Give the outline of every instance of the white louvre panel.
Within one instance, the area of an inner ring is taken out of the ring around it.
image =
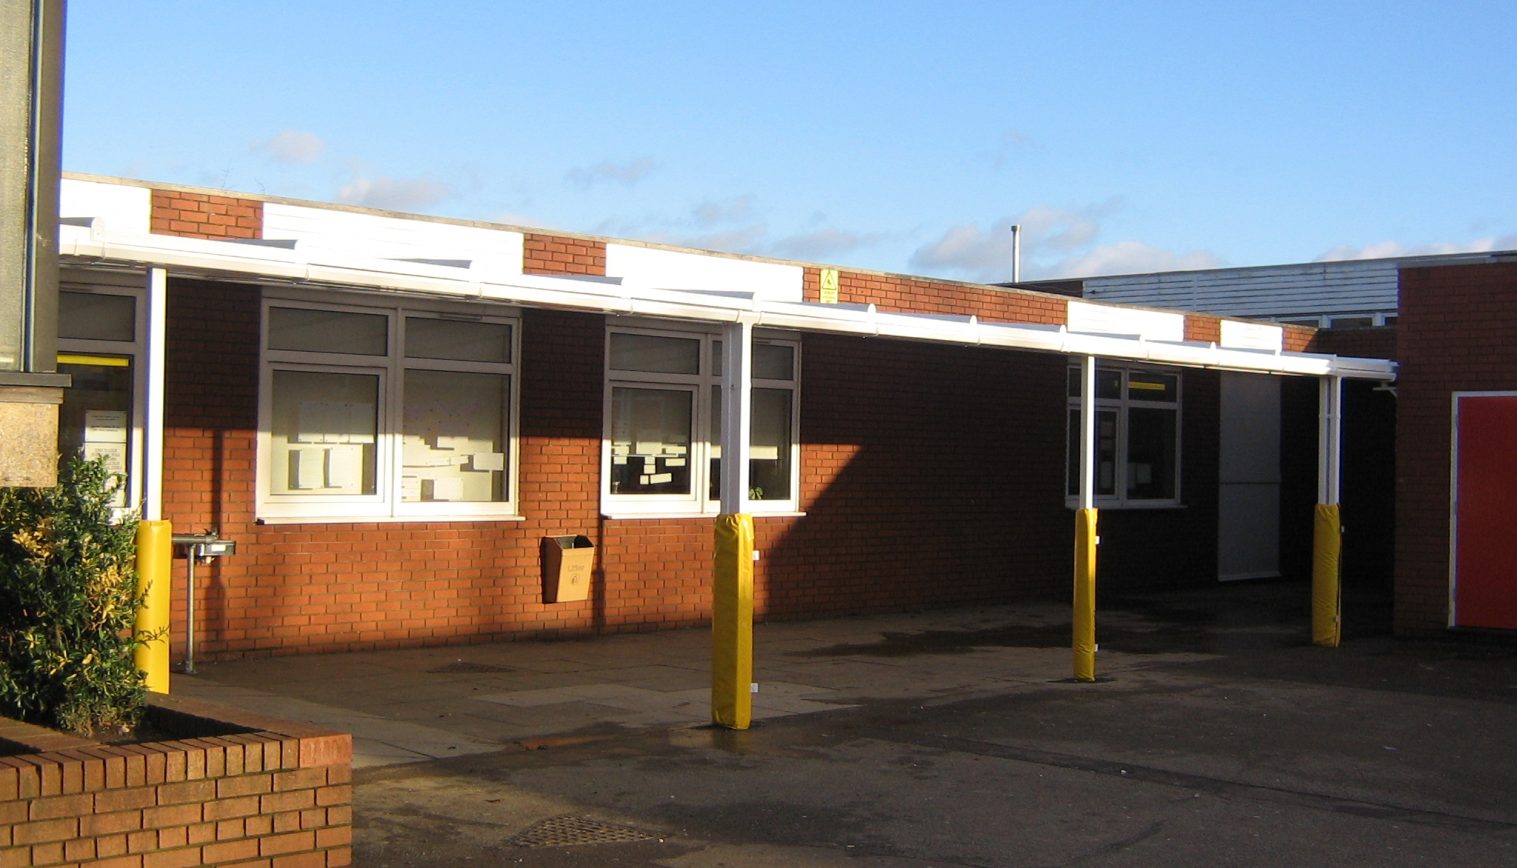
[[[622,278],[627,284],[659,289],[744,292],[760,299],[780,301],[801,301],[803,296],[803,270],[800,266],[612,243],[607,243],[606,272],[608,277]]]
[[[303,258],[314,263],[337,256],[458,265],[486,275],[521,274],[523,267],[524,235],[519,232],[494,228],[308,207],[269,202],[263,205],[263,238],[267,240],[295,240]]]
[[[1091,278],[1085,281],[1085,296],[1093,300],[1164,307],[1240,317],[1284,317],[1357,312],[1393,312],[1397,309],[1398,260],[1382,259]]]
[[[1278,326],[1272,326],[1258,323],[1242,322],[1224,319],[1221,323],[1220,346],[1227,348],[1265,350],[1278,352],[1283,350],[1283,329]]]
[[[1067,321],[1070,332],[1134,336],[1150,340],[1179,342],[1184,340],[1184,314],[1085,303],[1071,300],[1068,305]]]

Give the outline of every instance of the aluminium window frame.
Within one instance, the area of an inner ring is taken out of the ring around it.
[[[1112,411],[1116,418],[1116,446],[1113,462],[1114,494],[1096,494],[1095,507],[1109,509],[1170,509],[1183,507],[1183,458],[1184,380],[1183,369],[1154,365],[1111,363],[1097,360],[1097,383],[1101,372],[1120,372],[1117,398],[1096,398],[1094,408],[1097,412]],[[1129,411],[1133,408],[1170,409],[1174,414],[1174,496],[1167,498],[1136,498],[1128,496],[1129,436]],[[1130,398],[1129,377],[1134,373],[1170,376],[1175,378],[1175,399],[1171,401],[1141,401]],[[1066,427],[1065,502],[1068,508],[1078,508],[1078,493],[1070,493],[1067,488],[1070,470],[1079,457],[1070,447],[1070,433]],[[1070,366],[1066,371],[1066,426],[1071,412],[1079,412],[1081,396],[1068,394],[1068,372],[1078,371],[1078,366]]]
[[[720,499],[710,493],[713,444],[713,393],[719,390],[725,378],[714,373],[721,364],[719,347],[723,337],[719,327],[652,320],[607,320],[604,341],[600,501],[601,514],[608,518],[667,518],[714,517],[720,513]],[[612,393],[616,387],[649,389],[688,390],[692,393],[692,439],[687,460],[691,473],[690,494],[614,494],[610,491],[612,476]],[[802,351],[801,335],[771,330],[754,330],[753,344],[784,345],[792,354],[792,377],[789,381],[752,377],[750,388],[790,391],[789,448],[790,497],[782,499],[744,500],[744,511],[756,515],[799,515],[801,468],[800,427]],[[699,363],[696,374],[624,371],[612,368],[611,339],[617,333],[699,340]]]
[[[269,524],[428,521],[520,521],[519,436],[521,317],[517,308],[473,305],[355,294],[337,299],[327,294],[264,287],[260,304],[258,417],[255,508],[258,521]],[[502,437],[506,451],[503,485],[504,501],[405,502],[402,488],[405,409],[404,387],[406,370],[451,371],[505,375],[508,383]],[[272,494],[273,451],[272,434],[274,371],[373,375],[379,377],[373,494]],[[270,349],[269,310],[277,307],[384,316],[387,322],[384,355]],[[511,328],[509,362],[480,362],[406,357],[405,332],[407,317],[499,323]]]
[[[129,432],[126,474],[127,482],[125,507],[112,507],[113,518],[119,521],[142,510],[144,492],[147,377],[146,351],[147,347],[146,294],[140,275],[125,276],[92,272],[72,272],[65,270],[61,275],[59,292],[128,297],[133,301],[133,337],[128,341],[64,337],[60,332],[57,343],[57,355],[89,355],[125,357],[129,360],[132,388],[128,423]]]

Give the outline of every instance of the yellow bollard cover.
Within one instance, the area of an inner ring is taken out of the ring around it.
[[[138,670],[144,672],[147,690],[168,694],[170,686],[169,626],[170,622],[172,551],[172,523],[165,520],[144,520],[139,522],[136,539],[137,553],[136,561],[138,593],[145,597],[145,603],[136,613],[135,628],[138,633],[158,633],[158,638],[136,648],[134,662]]]
[[[1338,647],[1341,640],[1341,530],[1340,507],[1335,504],[1317,504],[1315,508],[1312,584],[1312,640],[1314,644],[1325,647]]]
[[[753,571],[754,530],[751,514],[723,514],[717,518],[715,527],[714,586],[712,625],[712,720],[717,725],[736,730],[746,730],[751,722]]]
[[[1079,681],[1095,681],[1095,657],[1096,649],[1095,626],[1096,553],[1097,545],[1097,508],[1083,508],[1076,511],[1074,571],[1073,651],[1074,677]]]

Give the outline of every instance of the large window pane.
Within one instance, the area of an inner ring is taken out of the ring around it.
[[[304,371],[276,370],[273,375],[271,432],[272,464],[270,479],[272,495],[373,495],[376,491],[377,467],[376,463],[380,378],[376,375]]]
[[[1096,454],[1094,492],[1097,496],[1109,496],[1116,493],[1115,475],[1117,448],[1117,426],[1118,414],[1112,410],[1098,410],[1096,414]],[[1068,412],[1068,438],[1067,453],[1069,457],[1067,472],[1067,493],[1072,496],[1078,495],[1081,466],[1080,459],[1080,410],[1072,407]]]
[[[1098,366],[1096,376],[1096,398],[1101,399],[1120,399],[1122,392],[1122,372],[1118,370],[1111,370],[1103,369]],[[1081,368],[1076,366],[1068,369],[1067,386],[1067,394],[1071,397],[1079,397],[1081,393]]]
[[[751,449],[749,495],[752,500],[785,500],[791,498],[792,426],[792,404],[793,392],[787,389],[753,389],[752,396]]]
[[[270,307],[269,312],[269,328],[268,345],[269,349],[382,356],[387,353],[388,318],[382,315],[300,308]]]
[[[708,454],[708,498],[714,501],[720,501],[720,467],[723,439],[722,387],[714,386],[710,389],[711,403]],[[716,356],[720,359],[720,352]]]
[[[511,361],[511,327],[505,323],[460,321],[409,316],[406,320],[405,343],[405,354],[408,358],[507,363]]]
[[[59,295],[59,312],[58,335],[62,338],[132,342],[135,338],[136,302],[134,296],[63,291]]]
[[[753,346],[752,375],[754,379],[794,380],[794,349],[789,346],[757,343]]]
[[[1128,376],[1128,396],[1130,400],[1150,402],[1175,402],[1178,398],[1178,378],[1172,375],[1133,371]]]
[[[692,439],[694,391],[629,387],[616,387],[612,389],[611,424],[611,485],[613,494],[691,494],[690,446]]]
[[[1134,407],[1128,412],[1127,496],[1131,499],[1172,499],[1176,496],[1175,483],[1176,411],[1169,409]]]
[[[64,354],[59,357],[58,371],[73,376],[72,386],[65,390],[59,413],[59,444],[62,460],[80,457],[90,460],[101,459],[108,472],[122,475],[123,483],[116,491],[111,505],[118,507],[127,507],[125,477],[129,471],[132,395],[131,359],[119,356]]]
[[[612,333],[610,340],[610,365],[613,370],[640,372],[679,374],[698,374],[700,369],[700,357],[701,341],[693,339],[631,333]]]
[[[786,380],[795,380],[794,367],[795,348],[791,346],[755,342],[752,348],[751,377],[755,379]],[[717,377],[724,377],[722,348],[724,342],[717,340],[712,342],[712,374]]]
[[[405,502],[486,502],[506,500],[505,482],[507,466],[509,379],[506,375],[420,370],[405,371],[401,495]]]
[[[755,389],[752,393],[749,475],[749,500],[786,500],[792,497],[791,484],[793,391],[786,389]],[[720,499],[721,460],[722,390],[718,387],[711,390],[712,400],[709,495],[712,500]]]

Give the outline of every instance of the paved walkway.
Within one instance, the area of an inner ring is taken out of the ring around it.
[[[821,866],[1292,864],[1480,866],[1517,863],[1517,647],[1456,641],[1412,642],[1365,628],[1385,615],[1349,599],[1347,641],[1339,650],[1310,646],[1306,587],[1276,582],[1102,601],[1097,684],[1072,683],[1068,609],[1058,605],[1004,606],[755,625],[755,726],[739,734],[709,727],[709,634],[707,630],[203,664],[197,676],[174,676],[174,692],[351,731],[355,747],[355,861],[366,866],[546,865]]]
[[[356,768],[433,760],[485,752],[607,724],[632,728],[704,725],[710,721],[710,632],[706,628],[558,641],[525,642],[200,663],[195,675],[174,674],[171,692],[352,732]],[[754,721],[846,708],[863,701],[933,695],[974,696],[1070,676],[1068,610],[1048,603],[1016,607],[1003,606],[755,625]],[[1000,643],[1012,633],[1044,647]],[[1132,616],[1112,614],[1108,627]],[[931,655],[935,643],[952,655]]]

